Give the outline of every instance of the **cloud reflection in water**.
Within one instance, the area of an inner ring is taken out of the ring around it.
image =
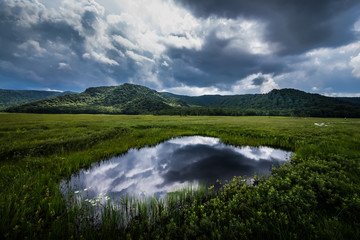
[[[75,190],[92,187],[87,192],[89,198],[93,198],[105,192],[115,201],[127,193],[132,196],[151,195],[158,197],[163,197],[167,192],[184,187],[190,184],[193,186],[203,183],[211,185],[215,183],[217,179],[222,181],[231,179],[235,176],[246,176],[250,177],[256,174],[269,174],[272,165],[283,163],[290,159],[290,152],[280,150],[267,147],[236,147],[223,144],[219,139],[215,138],[195,136],[172,139],[153,147],[147,147],[139,149],[130,149],[126,154],[95,164],[89,170],[82,170],[77,174],[72,176],[68,186]]]

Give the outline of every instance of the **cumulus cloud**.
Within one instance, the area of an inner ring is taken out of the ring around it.
[[[150,62],[154,62],[153,60],[144,56],[137,54],[132,51],[128,50],[130,51],[126,51],[126,55],[133,59],[136,63],[141,65],[142,62],[146,61]]]
[[[292,58],[288,60],[289,64],[288,63],[289,68],[288,72],[276,75],[274,78],[281,88],[288,87],[302,89],[306,91],[314,91],[323,94],[330,94],[330,92],[337,91],[345,93],[346,92],[350,93],[355,91],[360,92],[355,86],[358,81],[356,78],[356,71],[359,64],[356,64],[358,54],[360,50],[360,42],[355,42],[350,44],[336,48],[321,48],[307,52],[301,55]]]
[[[129,40],[119,35],[114,35],[112,36],[115,41],[121,46],[122,46],[127,49],[134,50],[134,49],[138,49],[140,48]]]
[[[315,86],[310,89],[315,92],[319,91],[319,88]]]
[[[309,91],[324,92],[328,89],[345,93],[360,90],[353,87],[360,76],[359,61],[359,22],[360,4],[354,0],[350,0],[345,3],[336,0],[324,1],[294,1],[278,0],[274,1],[260,0],[250,1],[236,0],[225,0],[221,2],[210,0],[191,1],[187,0],[120,0],[116,1],[104,0],[56,0],[52,1],[38,0],[2,0],[0,4],[0,26],[2,30],[0,56],[0,87],[10,86],[9,79],[13,80],[13,86],[37,86],[45,88],[81,91],[86,87],[104,85],[114,85],[126,82],[135,83],[158,89],[172,90],[176,93],[197,95],[214,93],[219,94],[264,93],[276,88],[291,87]]]
[[[360,52],[357,56],[353,57],[351,57],[350,64],[350,65],[353,69],[352,68],[352,73],[355,77],[360,78]]]
[[[278,43],[283,54],[290,53],[300,53],[311,49],[320,45],[333,46],[337,46],[355,39],[351,31],[351,26],[355,21],[359,14],[359,4],[357,0],[350,0],[345,2],[336,0],[320,1],[304,0],[306,1],[296,1],[278,0],[274,1],[262,0],[249,1],[243,0],[223,0],[220,5],[217,0],[201,0],[197,1],[185,0],[178,0],[182,5],[186,7],[196,15],[205,18],[211,16],[218,16],[230,18],[235,18],[239,16],[243,16],[250,19],[260,19],[261,22],[267,23],[267,39]]]
[[[164,60],[161,64],[162,66],[169,67],[169,64],[165,61]]]
[[[23,43],[18,46],[19,51],[14,54],[15,56],[19,57],[27,55],[31,55],[36,57],[40,57],[44,55],[47,51],[46,49],[41,47],[39,42],[33,40],[29,40]]]
[[[60,62],[58,65],[58,69],[70,69],[70,68],[69,64],[68,64],[64,62]]]
[[[214,32],[217,39],[222,40],[228,41],[228,43],[225,47],[224,51],[234,52],[232,51],[243,52],[247,52],[251,54],[260,55],[264,55],[273,53],[278,51],[278,47],[276,43],[268,42],[265,38],[266,28],[266,24],[257,20],[241,18],[232,19],[220,18],[211,17],[209,21],[208,21]]]
[[[189,86],[182,84],[181,86],[164,89],[162,90],[165,91],[172,92],[178,94],[196,96],[204,95],[209,94],[232,95],[251,93],[267,93],[274,89],[279,88],[278,84],[274,81],[272,74],[266,74],[259,73],[255,74],[252,74],[243,79],[239,80],[232,85],[226,88],[228,90],[223,90],[224,88],[221,83],[216,86],[206,87],[199,87]]]
[[[188,86],[183,84],[180,86],[164,89],[161,91],[169,92],[181,95],[196,96],[206,95],[209,94],[213,95],[217,94],[222,95],[226,95],[233,94],[233,92],[229,91],[225,91],[221,90],[217,87],[214,86],[210,87],[198,87]]]
[[[84,39],[83,47],[87,52],[86,59],[90,59],[105,64],[114,65],[118,65],[118,61],[107,56],[107,51],[113,50],[116,52],[117,49],[111,44],[111,39],[108,33],[108,26],[104,18],[105,8],[93,0],[85,0],[81,1],[65,0],[60,8],[61,14],[65,21],[77,31]]]
[[[0,15],[0,26],[4,34],[1,34],[0,39],[2,46],[0,53],[0,57],[17,68],[8,68],[4,71],[0,71],[0,77],[7,79],[11,78],[16,86],[20,87],[16,82],[27,83],[23,88],[33,85],[41,79],[44,85],[55,87],[67,88],[71,87],[75,90],[78,86],[83,85],[82,78],[87,78],[91,85],[91,79],[95,77],[97,71],[91,71],[92,67],[82,61],[79,57],[89,48],[87,37],[84,33],[82,27],[78,24],[82,16],[78,5],[71,6],[70,1],[64,1],[61,8],[56,11],[53,9],[48,9],[41,3],[37,1],[8,1],[6,0],[1,2]],[[74,67],[72,71],[63,71],[66,65],[58,63],[71,63]],[[82,11],[90,10],[85,5]]]
[[[61,85],[62,80],[65,87],[72,81],[62,78],[67,77],[75,78],[74,84],[80,86],[101,84],[101,81],[94,78],[109,79],[117,78],[121,82],[133,81],[139,83],[154,82],[161,85],[159,79],[154,80],[159,74],[157,68],[170,67],[171,62],[164,52],[168,46],[191,49],[200,49],[202,44],[202,38],[196,35],[201,27],[198,20],[184,9],[177,6],[171,1],[165,1],[157,0],[150,3],[142,0],[132,1],[116,1],[107,12],[100,1],[88,0],[77,1],[68,0],[52,3],[33,1],[11,1],[7,0],[1,3],[1,15],[0,24],[7,34],[1,35],[1,41],[4,48],[0,50],[3,59],[23,69],[23,72],[30,71],[49,79],[49,84]],[[71,64],[72,68],[67,68],[67,76],[53,70],[63,70]],[[13,71],[13,76],[18,76],[17,71]],[[111,9],[116,9],[112,14]],[[106,6],[106,0],[102,3]],[[36,62],[32,61],[36,57]]]
[[[240,80],[236,82],[232,89],[233,92],[238,94],[251,93],[258,93],[256,92],[267,93],[271,91],[271,90],[279,88],[278,84],[275,81],[272,74],[268,74],[256,73],[257,74],[252,74],[243,79]]]
[[[43,91],[57,92],[64,92],[61,90],[54,89],[46,88],[42,90],[45,90]]]
[[[331,97],[360,97],[360,93],[356,93],[342,92],[326,92],[322,93],[323,95]]]
[[[195,49],[201,47],[202,40],[197,34],[197,29],[201,28],[200,22],[196,19],[184,9],[177,6],[171,1],[154,0],[150,2],[142,0],[131,1],[121,0],[114,3],[113,9],[116,9],[116,14],[111,14],[107,16],[107,22],[115,28],[119,29],[127,38],[120,36],[116,36],[115,40],[123,46],[138,50],[150,52],[154,58],[159,58],[162,53],[166,50],[166,45]]]

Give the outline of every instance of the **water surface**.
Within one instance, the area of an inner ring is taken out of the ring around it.
[[[145,196],[153,195],[159,198],[164,196],[167,192],[182,188],[190,185],[195,186],[199,184],[205,184],[209,186],[215,184],[217,179],[221,181],[232,179],[235,176],[251,177],[255,174],[262,175],[271,173],[271,168],[274,164],[277,165],[284,163],[290,159],[291,152],[285,151],[268,147],[237,147],[226,145],[216,138],[197,136],[175,138],[152,147],[146,147],[139,149],[130,149],[126,154],[92,165],[89,169],[83,170],[72,176],[70,181],[61,183],[62,192],[66,192],[69,188],[85,195],[85,198],[94,198],[105,193],[113,200],[119,199],[126,194],[134,196]]]

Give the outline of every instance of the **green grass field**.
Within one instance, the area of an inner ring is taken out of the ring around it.
[[[336,119],[265,117],[190,117],[166,116],[87,115],[0,114],[0,238],[13,239],[165,239],[360,239],[360,119]],[[286,164],[274,170],[271,177],[257,178],[254,185],[246,184],[241,178],[235,178],[216,193],[191,193],[183,192],[169,198],[168,203],[154,203],[153,216],[148,216],[143,205],[139,204],[139,210],[125,227],[120,227],[116,208],[104,209],[102,224],[94,224],[96,217],[91,210],[80,207],[68,207],[59,190],[60,181],[90,164],[125,152],[130,148],[138,148],[159,143],[174,136],[197,135],[219,137],[223,142],[233,145],[263,145],[295,151],[290,164]],[[313,123],[324,123],[328,126],[317,126]]]

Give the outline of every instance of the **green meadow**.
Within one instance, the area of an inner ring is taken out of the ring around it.
[[[360,239],[360,119],[265,117],[176,116],[104,115],[10,114],[2,113],[0,119],[0,237],[4,239]],[[69,179],[73,173],[92,164],[126,152],[128,149],[154,145],[174,137],[193,135],[219,137],[224,143],[234,145],[269,146],[295,152],[290,162],[274,170],[271,176],[255,177],[253,185],[239,176],[223,184],[219,192],[205,186],[197,190],[185,189],[171,194],[162,202],[151,197],[149,205],[130,198],[125,199],[125,207],[108,206],[103,208],[101,216],[90,206],[79,204],[71,204],[65,200],[59,189],[60,180]]]

